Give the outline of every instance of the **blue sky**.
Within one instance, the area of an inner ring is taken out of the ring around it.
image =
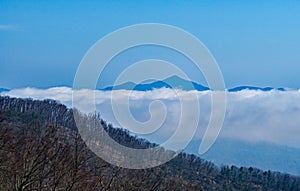
[[[45,88],[56,86],[72,86],[76,70],[83,56],[92,45],[106,34],[125,26],[141,23],[162,23],[177,26],[191,33],[200,39],[209,49],[216,59],[222,71],[226,86],[231,87],[241,85],[249,85],[300,88],[300,80],[299,76],[300,66],[300,1],[250,1],[246,2],[232,1],[151,1],[147,2],[133,1],[73,1],[69,3],[58,1],[11,1],[1,0],[0,8],[0,87],[10,88],[29,87]],[[111,78],[118,75],[117,65],[122,63],[115,62],[99,84],[104,85],[112,84]],[[184,67],[192,79],[204,83],[197,73],[193,73],[193,67]],[[132,52],[123,58],[117,60],[129,63],[132,58]],[[158,56],[154,50],[149,56]],[[149,54],[146,47],[145,53]],[[141,56],[134,59],[142,58]]]

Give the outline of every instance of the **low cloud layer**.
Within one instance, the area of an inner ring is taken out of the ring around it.
[[[300,133],[300,90],[282,91],[271,91],[265,92],[254,90],[244,90],[237,92],[231,92],[227,93],[227,109],[224,124],[219,137],[250,142],[264,142],[300,148],[300,143],[299,139]],[[147,138],[153,141],[162,142],[167,139],[174,133],[182,115],[178,95],[190,96],[193,92],[177,90],[175,94],[173,90],[164,88],[145,92],[138,91],[118,90],[114,92],[116,106],[124,104],[129,95],[129,104],[132,117],[141,123],[145,122],[151,118],[149,107],[152,109],[153,113],[162,113],[164,109],[167,111],[165,120],[160,129],[148,135],[141,136]],[[67,87],[56,87],[48,89],[37,89],[33,88],[15,89],[1,94],[6,95],[25,98],[30,97],[34,99],[55,99],[72,108],[72,89]],[[111,91],[95,91],[95,103],[97,109],[105,120],[117,126],[121,126],[114,116],[111,104]],[[197,92],[200,105],[200,123],[194,139],[201,139],[207,125],[210,116],[211,108],[210,91]],[[79,92],[76,97],[77,101],[81,103],[88,111],[92,105],[93,101],[85,97],[91,93],[91,90],[78,90]],[[194,113],[190,113],[189,115],[185,115],[185,119],[181,119],[185,123],[187,131],[189,131],[189,119]],[[153,104],[155,100],[159,100],[158,104]]]

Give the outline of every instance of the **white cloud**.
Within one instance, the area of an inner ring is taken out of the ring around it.
[[[293,90],[281,92],[281,91],[273,91],[265,92],[253,90],[245,90],[238,92],[229,92],[227,95],[227,107],[226,116],[220,137],[223,137],[251,142],[258,142],[262,141],[272,143],[300,148],[300,143],[299,139],[300,131],[300,91]],[[145,136],[154,141],[163,141],[173,134],[178,124],[181,115],[179,101],[177,95],[183,95],[188,96],[195,92],[179,90],[175,91],[168,89],[158,89],[156,90],[143,92],[137,91],[117,90],[114,98],[117,104],[122,105],[128,96],[130,96],[129,105],[133,117],[141,122],[147,121],[151,116],[149,112],[149,104],[155,100],[159,100],[165,104],[167,111],[167,116],[163,125],[159,130],[152,134]],[[72,89],[65,87],[56,87],[43,90],[33,88],[15,89],[1,94],[17,97],[30,97],[34,99],[56,99],[70,107],[72,106]],[[98,91],[97,89],[95,102],[97,107],[104,119],[118,126],[118,123],[113,114],[111,106],[111,91]],[[200,104],[200,121],[199,130],[196,135],[196,138],[201,138],[210,116],[210,91],[197,92]],[[76,98],[87,110],[93,103],[86,95],[91,93],[91,90],[79,90]],[[188,132],[189,126],[189,118],[191,114],[182,119],[185,123]],[[159,108],[152,108],[156,110]]]
[[[15,30],[18,28],[16,26],[12,25],[1,25],[0,23],[0,30]]]

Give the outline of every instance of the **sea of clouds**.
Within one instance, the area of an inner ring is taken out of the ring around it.
[[[258,90],[244,90],[236,92],[227,92],[227,105],[226,114],[222,129],[219,137],[235,140],[244,141],[252,143],[263,142],[287,146],[291,147],[300,148],[300,90],[279,91],[275,90],[265,92]],[[187,96],[191,93],[198,95],[200,110],[198,129],[194,139],[201,139],[208,123],[211,112],[211,91],[205,91],[198,92],[192,91],[175,90],[164,88],[148,91],[115,90],[113,94],[111,91],[89,90],[77,90],[76,102],[82,104],[87,111],[95,104],[103,119],[117,127],[123,127],[114,115],[111,102],[112,94],[114,97],[114,102],[116,106],[124,104],[124,102],[129,96],[129,107],[132,117],[141,123],[145,123],[152,117],[155,117],[155,113],[159,115],[166,111],[166,117],[158,130],[150,134],[140,136],[156,142],[160,143],[166,140],[175,132],[180,120],[183,120],[186,126],[186,131],[190,131],[189,122],[189,117],[195,114],[182,115],[180,101],[178,96],[183,95]],[[72,88],[66,87],[53,87],[55,88],[43,89],[30,88],[14,89],[8,92],[2,92],[1,95],[7,95],[13,97],[40,99],[55,99],[68,106],[72,107],[73,92]],[[91,91],[95,92],[95,99],[86,98],[86,95],[90,95]],[[164,106],[162,108],[160,103],[157,108],[153,106],[154,101],[160,101]],[[152,116],[149,111],[149,106],[152,107]],[[183,115],[186,119],[181,119]]]

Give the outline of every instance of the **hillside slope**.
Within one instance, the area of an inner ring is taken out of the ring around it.
[[[0,190],[125,190],[271,190],[300,190],[300,178],[286,174],[282,174],[277,172],[265,171],[250,167],[249,168],[230,166],[225,166],[220,169],[213,164],[193,155],[182,153],[166,164],[151,169],[135,170],[121,168],[111,165],[94,155],[86,146],[78,133],[73,117],[73,111],[53,100],[40,101],[28,99],[20,99],[0,96]],[[124,145],[135,148],[145,148],[158,146],[132,136],[126,131],[114,127],[99,119],[104,128],[113,139]],[[89,118],[99,117],[95,115]]]

